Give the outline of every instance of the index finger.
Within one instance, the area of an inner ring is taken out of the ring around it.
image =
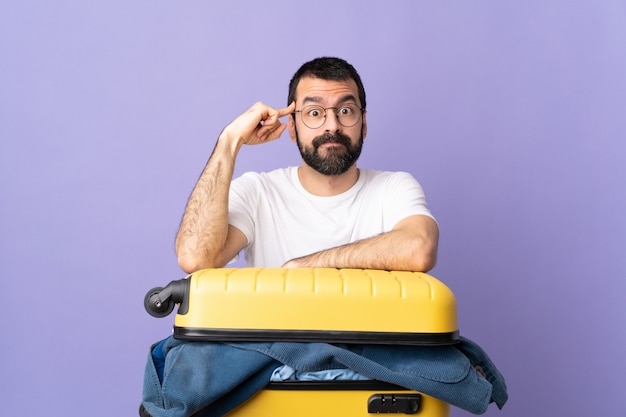
[[[283,117],[290,114],[294,112],[295,108],[295,102],[293,102],[288,106],[284,108],[280,109],[277,110],[277,114],[278,118]]]
[[[265,116],[263,116],[261,121],[263,125],[272,125],[278,123],[280,118],[285,116],[293,112],[295,108],[295,103],[291,103],[290,105],[284,108],[277,109],[267,106]]]

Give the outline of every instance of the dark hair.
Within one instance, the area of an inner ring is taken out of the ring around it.
[[[289,86],[288,100],[287,103],[288,105],[295,100],[295,96],[296,90],[301,78],[308,76],[325,80],[344,81],[351,79],[355,81],[358,88],[358,92],[361,108],[366,109],[366,97],[363,84],[359,75],[353,66],[343,59],[331,57],[320,57],[303,64],[294,75],[291,80]]]

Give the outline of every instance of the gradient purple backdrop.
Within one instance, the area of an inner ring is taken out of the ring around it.
[[[144,363],[150,343],[171,333],[172,319],[151,319],[142,308],[146,290],[182,276],[173,253],[173,241],[186,199],[222,127],[258,99],[279,107],[286,104],[287,81],[302,62],[324,54],[344,57],[359,69],[368,93],[368,132],[360,167],[410,171],[421,181],[441,228],[440,257],[434,273],[457,293],[461,333],[482,344],[507,378],[511,399],[502,412],[491,406],[489,416],[625,416],[626,328],[626,4],[622,1],[495,1],[292,2],[36,1],[6,1],[0,12],[0,289],[4,299],[1,319],[0,390],[3,416],[134,416],[139,405]],[[285,135],[279,142],[242,150],[236,173],[299,164],[297,150]],[[469,415],[454,408],[453,416]]]

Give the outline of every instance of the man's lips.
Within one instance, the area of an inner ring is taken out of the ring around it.
[[[350,145],[350,139],[344,135],[338,134],[336,135],[326,135],[318,137],[313,140],[313,146],[316,148],[324,146],[337,146],[342,145],[348,149]]]
[[[339,142],[327,142],[318,146],[317,149],[324,149],[329,151],[327,152],[337,152],[337,149],[347,149],[347,147],[343,144]]]

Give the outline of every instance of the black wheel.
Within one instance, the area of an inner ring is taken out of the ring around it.
[[[144,299],[144,306],[146,310],[151,316],[159,318],[165,317],[169,315],[173,310],[175,305],[174,301],[170,297],[165,301],[161,303],[156,296],[154,300],[152,297],[158,294],[165,288],[161,287],[156,287],[148,291]]]

